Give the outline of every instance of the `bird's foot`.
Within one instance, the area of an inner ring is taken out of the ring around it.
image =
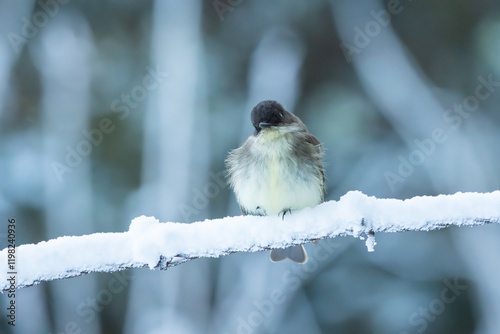
[[[277,215],[280,216],[281,214],[282,220],[284,220],[284,217],[288,211],[291,215],[292,212],[291,209],[286,209],[284,210]]]

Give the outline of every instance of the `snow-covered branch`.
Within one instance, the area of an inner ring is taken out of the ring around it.
[[[16,247],[16,288],[31,286],[41,282],[74,277],[93,272],[111,272],[134,268],[166,269],[199,257],[219,257],[238,252],[254,252],[300,244],[320,239],[347,236],[365,239],[369,252],[374,249],[376,232],[430,231],[450,226],[469,226],[500,222],[500,191],[489,193],[461,193],[431,197],[416,197],[408,200],[382,199],[367,196],[357,191],[351,191],[337,201],[330,201],[313,208],[309,208],[288,214],[283,218],[276,216],[259,217],[255,216],[241,216],[197,222],[191,224],[169,223],[160,223],[155,218],[142,216],[132,220],[129,231],[121,233],[98,233],[84,236],[62,237],[45,242]],[[0,274],[0,287],[3,292],[9,289],[9,270],[3,270]],[[8,248],[0,251],[0,263],[4,269],[8,262]]]

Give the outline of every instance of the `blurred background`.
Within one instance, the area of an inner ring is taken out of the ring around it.
[[[460,191],[490,192],[500,188],[500,2],[493,0],[310,1],[216,0],[155,1],[3,0],[0,4],[0,216],[6,228],[1,233],[0,248],[6,248],[7,218],[17,219],[17,244],[35,243],[65,235],[127,231],[131,218],[149,214],[164,222],[189,222],[241,214],[224,177],[224,160],[229,150],[238,147],[251,132],[250,111],[260,100],[274,99],[299,116],[326,147],[327,200],[337,200],[349,190],[359,190],[371,196],[404,199],[419,195],[451,194]],[[195,260],[164,272],[142,269],[110,274],[93,274],[19,290],[17,297],[17,324],[13,329],[2,316],[1,333],[384,333],[460,333],[498,334],[500,326],[499,225],[428,232],[378,235],[375,253],[368,253],[363,241],[346,237],[321,241],[318,246],[306,245],[311,257],[308,265],[269,262],[267,253],[236,254],[219,259]],[[0,305],[6,315],[7,296],[2,294]]]

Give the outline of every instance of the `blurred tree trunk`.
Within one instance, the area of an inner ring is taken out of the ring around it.
[[[60,236],[91,233],[96,230],[92,223],[92,186],[90,169],[92,145],[81,132],[85,130],[90,131],[90,72],[89,57],[93,47],[91,32],[86,20],[81,14],[73,12],[61,12],[41,31],[36,47],[36,65],[41,73],[43,92],[42,101],[45,161],[44,166],[45,196],[45,219],[48,238],[55,238]],[[70,321],[83,320],[75,316],[79,303],[83,303],[97,291],[95,276],[76,285],[70,282],[51,290],[51,302],[55,329],[62,332]],[[84,331],[95,333],[100,333],[99,316],[93,321],[87,324],[82,321],[78,321]],[[54,168],[55,161],[70,168],[71,172],[58,174]],[[69,158],[73,163],[69,164]]]
[[[198,172],[205,169],[207,176],[209,171],[209,148],[207,109],[202,99],[204,78],[204,69],[200,63],[202,53],[201,34],[201,2],[193,0],[179,2],[158,0],[153,7],[153,26],[151,50],[151,66],[163,72],[168,72],[168,77],[155,89],[151,91],[151,97],[145,118],[142,183],[140,193],[141,209],[143,213],[150,214],[167,221],[182,221],[180,206],[186,204],[191,207],[194,195],[191,190],[192,186],[205,178]],[[159,275],[149,272],[138,272],[132,283],[127,329],[128,333],[139,333],[160,331],[164,328],[172,332],[193,333],[202,331],[206,326],[210,312],[208,299],[211,285],[207,281],[186,285],[182,283],[188,280],[195,280],[209,277],[207,265],[201,264],[199,266],[179,268],[168,275]],[[182,296],[194,294],[198,296],[195,302]],[[134,309],[134,305],[144,305],[140,310]],[[206,214],[207,205],[201,211]],[[199,173],[193,175],[193,169]],[[188,294],[185,289],[191,290]]]

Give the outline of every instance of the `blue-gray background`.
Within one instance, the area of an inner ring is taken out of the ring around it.
[[[379,197],[404,198],[469,191],[489,192],[500,188],[500,56],[500,2],[492,0],[338,1],[270,1],[252,0],[158,1],[3,0],[0,4],[0,214],[5,226],[9,217],[17,219],[17,244],[34,243],[65,235],[126,231],[131,219],[144,213],[165,221],[189,222],[240,214],[232,193],[218,177],[223,173],[225,156],[251,133],[249,110],[262,99],[276,99],[301,118],[326,147],[327,200],[336,200],[351,189]],[[0,332],[15,333],[456,333],[497,334],[500,327],[500,283],[498,225],[429,232],[378,235],[375,253],[368,253],[362,241],[346,237],[307,246],[312,259],[306,267],[287,263],[271,264],[266,253],[238,254],[219,259],[200,259],[164,272],[141,269],[118,274],[99,274],[48,283],[21,290],[17,297],[17,327],[6,326],[6,295],[1,296]]]

